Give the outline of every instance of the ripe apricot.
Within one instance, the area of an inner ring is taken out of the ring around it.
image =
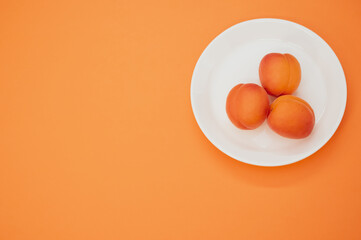
[[[301,70],[300,65],[296,58],[290,54],[270,53],[263,57],[260,63],[259,70],[259,74],[260,80],[262,85],[269,94],[275,96],[285,95],[293,93],[298,87],[301,79]]]
[[[269,113],[267,121],[271,129],[280,135],[284,137],[296,139],[304,138],[310,135],[313,129],[315,122],[315,118],[313,110],[307,102],[302,99],[295,96],[289,95],[285,95],[280,97],[279,97],[271,104]]]
[[[249,83],[247,84],[238,84],[229,92],[226,103],[226,111],[229,118],[234,125],[241,129],[248,129],[246,130],[254,129],[261,125],[267,117],[269,106],[269,102],[268,97],[266,92],[263,88],[255,84]]]

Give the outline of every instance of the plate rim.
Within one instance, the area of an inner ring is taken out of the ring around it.
[[[283,166],[298,162],[312,155],[322,148],[326,143],[330,140],[337,130],[343,118],[345,112],[347,100],[347,86],[346,77],[341,63],[339,59],[333,50],[330,46],[324,39],[314,32],[308,28],[302,25],[295,22],[283,19],[273,18],[256,18],[240,22],[231,26],[219,34],[210,41],[198,59],[196,64],[193,70],[191,81],[190,94],[191,105],[193,114],[199,127],[204,135],[215,147],[228,156],[238,161],[248,164],[256,166],[267,167],[272,167]],[[316,145],[304,154],[299,154],[294,157],[290,157],[290,160],[278,163],[279,164],[260,164],[249,161],[245,158],[240,158],[231,153],[226,150],[212,139],[207,133],[206,129],[199,120],[194,104],[194,83],[195,75],[199,66],[199,64],[204,57],[205,53],[212,43],[218,38],[223,35],[227,32],[232,30],[240,25],[248,24],[254,22],[267,23],[271,22],[276,23],[281,23],[279,22],[290,24],[304,31],[309,34],[314,38],[321,40],[320,42],[327,48],[329,49],[331,53],[336,59],[340,68],[342,75],[343,83],[345,87],[344,89],[342,107],[338,115],[337,122],[329,132],[329,134],[317,145]]]

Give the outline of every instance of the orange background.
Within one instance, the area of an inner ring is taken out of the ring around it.
[[[98,239],[263,239],[361,239],[361,149],[360,145],[361,123],[361,31],[361,2],[357,0],[329,1],[208,0],[144,1],[140,0],[14,1],[0,0],[0,240]],[[313,30],[328,42],[340,59],[346,75],[348,87],[348,103],[343,121],[332,139],[319,151],[304,161],[284,167],[266,168],[251,166],[231,159],[211,145],[199,129],[192,113],[189,94],[192,72],[199,56],[210,41],[228,27],[242,21],[260,17],[281,18],[297,22]]]

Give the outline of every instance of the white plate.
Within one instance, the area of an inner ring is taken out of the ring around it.
[[[289,21],[277,19],[255,19],[234,25],[219,35],[209,44],[200,57],[194,70],[191,86],[191,101],[194,114],[199,126],[207,138],[221,151],[233,158],[246,163],[262,166],[280,166],[296,162],[312,154],[322,147],[332,136],[339,125],[345,109],[347,94],[345,76],[341,65],[336,55],[325,41],[312,31],[298,24]],[[300,63],[302,73],[301,82],[298,89],[294,94],[304,99],[311,105],[315,112],[316,122],[314,129],[310,136],[304,139],[298,140],[283,138],[272,131],[265,122],[255,130],[240,130],[233,125],[228,118],[225,110],[226,98],[231,88],[239,83],[256,83],[260,85],[258,70],[259,64],[263,56],[272,52],[289,53],[295,56]]]

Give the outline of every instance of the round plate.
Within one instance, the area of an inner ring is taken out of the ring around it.
[[[347,94],[345,76],[341,65],[336,55],[325,41],[312,31],[298,24],[289,21],[277,19],[255,19],[234,25],[219,35],[209,44],[200,57],[193,72],[191,87],[191,101],[194,114],[199,126],[207,138],[221,151],[233,158],[246,163],[262,166],[280,166],[296,162],[312,154],[322,147],[333,135],[340,123],[345,109]],[[258,128],[254,130],[240,130],[233,125],[228,118],[225,110],[226,98],[231,88],[240,83],[255,83],[260,85],[258,69],[261,58],[270,52],[289,53],[297,58],[301,66],[302,75],[299,87],[293,95],[300,97],[307,101],[313,108],[316,120],[314,129],[309,137],[298,140],[285,138],[278,135],[269,128],[266,121]]]

